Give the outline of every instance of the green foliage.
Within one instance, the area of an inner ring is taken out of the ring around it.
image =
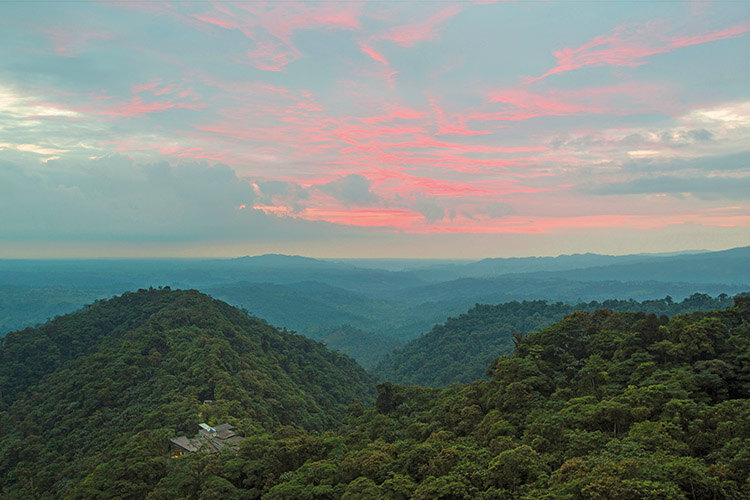
[[[39,328],[10,333],[0,344],[0,390],[4,425],[0,429],[0,490],[12,496],[29,496],[85,498],[90,496],[144,498],[167,473],[168,438],[182,433],[193,434],[199,421],[231,423],[247,435],[292,424],[301,428],[322,430],[332,427],[343,418],[345,409],[356,397],[366,401],[374,396],[371,378],[351,360],[301,336],[284,333],[232,307],[194,291],[150,290],[128,293],[55,320]],[[210,491],[224,491],[229,499],[233,494],[226,481],[216,479]],[[171,478],[174,484],[184,487],[191,481]],[[203,492],[200,498],[211,498],[211,493]]]
[[[404,343],[388,336],[365,332],[348,325],[344,325],[327,334],[320,341],[330,349],[338,351],[353,358],[365,369],[371,369],[383,358],[389,354]]]
[[[378,397],[373,407],[353,406],[344,425],[336,435],[308,434],[302,431],[247,441],[235,462],[244,465],[215,472],[249,494],[248,498],[541,499],[747,499],[750,480],[750,393],[746,365],[750,344],[750,299],[737,298],[737,305],[724,311],[700,312],[669,318],[649,314],[616,312],[606,309],[571,314],[555,325],[521,338],[514,354],[493,361],[490,380],[464,385],[456,384],[442,390],[385,383],[378,386]],[[192,466],[188,460],[175,460],[179,469],[171,469],[164,480]],[[661,345],[665,341],[672,343],[666,356]]]
[[[632,300],[610,300],[572,305],[560,302],[550,303],[543,301],[516,301],[495,305],[477,305],[466,313],[434,327],[430,332],[398,349],[381,361],[372,371],[381,379],[404,384],[414,384],[444,387],[456,382],[470,382],[484,377],[487,366],[498,356],[511,353],[517,341],[526,333],[547,327],[576,311],[594,312],[599,309],[606,308],[616,311],[637,311],[669,316],[703,310],[719,309],[731,305],[731,299],[724,295],[714,299],[704,294],[696,293],[677,304],[670,298],[638,302]],[[693,334],[694,344],[691,349],[700,350],[703,342],[710,342],[711,326],[705,325],[706,331],[702,337]]]
[[[489,379],[438,389],[382,383],[373,404],[354,402],[343,417],[340,402],[362,388],[350,362],[312,342],[286,335],[194,292],[180,292],[143,320],[77,357],[65,360],[61,347],[46,350],[59,368],[39,374],[40,367],[4,371],[3,383],[14,390],[3,410],[10,425],[0,445],[0,472],[4,495],[13,498],[54,497],[70,498],[233,499],[498,499],[741,499],[750,497],[750,298],[736,297],[734,306],[718,311],[698,312],[670,317],[642,312],[579,311],[544,329],[517,338],[514,354],[496,358],[489,366]],[[236,454],[189,454],[176,459],[167,459],[166,438],[195,424],[198,411],[212,419],[233,422],[248,435]],[[216,398],[213,405],[200,405],[201,391]],[[12,337],[15,352],[29,352],[20,339]],[[341,397],[326,401],[327,390]]]

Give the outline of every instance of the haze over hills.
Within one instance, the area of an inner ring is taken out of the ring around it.
[[[557,277],[587,281],[620,280],[632,280],[644,278],[659,281],[677,281],[695,283],[723,283],[746,286],[750,281],[750,247],[741,247],[723,251],[668,257],[663,257],[656,260],[643,261],[631,263],[617,263],[606,266],[596,266],[555,273]]]
[[[364,293],[387,293],[389,288],[420,285],[466,277],[495,277],[507,274],[554,273],[559,277],[571,278],[577,270],[595,269],[574,279],[624,279],[631,281],[657,280],[675,282],[720,283],[731,278],[733,283],[748,283],[750,247],[742,247],[723,251],[672,255],[645,254],[614,256],[591,254],[562,255],[557,257],[491,258],[469,263],[428,265],[427,260],[416,260],[412,266],[407,259],[383,260],[364,259],[362,268],[356,265],[358,259],[349,259],[345,262],[275,254],[229,259],[129,259],[65,260],[0,260],[0,277],[2,284],[99,286],[106,285],[150,286],[154,281],[173,286],[179,285],[202,286],[242,281],[284,284],[306,281],[316,281]],[[719,275],[710,275],[705,272],[712,265],[719,265]],[[656,278],[652,272],[656,265],[662,269]],[[623,274],[617,278],[608,277],[609,272]],[[624,273],[620,265],[633,264]],[[691,275],[690,267],[700,265]],[[382,269],[375,265],[382,261]]]
[[[319,340],[347,325],[380,338],[389,337],[400,343],[416,338],[451,316],[461,314],[477,303],[494,304],[516,300],[551,300],[572,304],[584,301],[616,299],[650,300],[669,296],[678,301],[697,293],[734,295],[750,289],[750,246],[725,251],[691,254],[614,256],[587,254],[506,259],[489,259],[473,262],[388,261],[368,259],[358,268],[356,260],[337,261],[273,254],[231,259],[60,260],[0,260],[0,334],[39,323],[57,315],[67,313],[98,298],[106,298],[125,291],[150,286],[199,288],[274,324]],[[350,353],[361,352],[353,344]]]
[[[467,277],[489,278],[509,274],[531,274],[542,273],[557,277],[576,280],[606,280],[639,281],[651,280],[675,282],[747,284],[750,279],[750,247],[740,247],[727,250],[713,252],[699,251],[674,252],[663,254],[638,254],[615,256],[589,253],[546,257],[488,258],[469,263],[431,266],[416,270],[414,273],[426,280],[435,279],[430,276],[439,275],[445,280]],[[711,265],[716,265],[720,271],[716,274],[710,274],[709,270]],[[578,273],[577,270],[589,269],[587,273]],[[659,268],[658,274],[652,272]]]
[[[694,293],[706,293],[712,295],[740,293],[748,289],[748,285],[739,285],[715,283],[711,284],[699,283],[656,281],[584,281],[560,278],[556,275],[540,274],[531,275],[512,274],[494,278],[462,278],[451,281],[405,289],[395,291],[391,296],[396,299],[416,303],[435,301],[447,302],[461,300],[466,304],[479,303],[496,303],[513,300],[549,300],[570,302],[605,300],[612,297],[638,300],[662,298],[668,295],[680,300]]]
[[[328,348],[345,354],[353,358],[364,368],[369,371],[383,358],[388,355],[395,349],[403,345],[403,341],[390,337],[359,330],[348,325],[344,325],[322,337],[319,341]]]

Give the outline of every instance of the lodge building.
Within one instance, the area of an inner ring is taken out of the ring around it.
[[[181,436],[170,439],[172,447],[172,451],[171,455],[176,458],[190,452],[194,452],[217,453],[225,449],[236,451],[240,442],[245,438],[234,432],[234,427],[229,424],[222,424],[212,427],[205,423],[201,423],[198,427],[198,435],[192,438],[185,436]]]

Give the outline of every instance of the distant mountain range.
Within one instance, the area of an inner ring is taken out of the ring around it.
[[[750,290],[750,246],[716,252],[680,253],[674,255],[646,254],[618,256],[579,254],[554,257],[490,258],[474,262],[385,259],[347,260],[327,260],[274,254],[228,259],[0,260],[0,335],[16,329],[35,325],[98,299],[140,288],[165,286],[200,289],[272,323],[320,340],[346,327],[380,338],[391,338],[397,343],[414,339],[452,316],[458,315],[478,303],[495,304],[517,300],[546,300],[573,303],[612,299],[650,300],[670,296],[677,302],[695,293],[732,295]],[[374,361],[351,335],[337,336],[337,348],[368,364]],[[352,342],[351,346],[342,345],[342,338]]]
[[[675,282],[722,283],[745,284],[750,283],[750,247],[741,247],[728,250],[712,252],[704,251],[696,251],[661,254],[638,254],[618,256],[603,255],[590,253],[566,255],[555,257],[491,258],[469,263],[433,266],[415,270],[415,274],[430,281],[437,274],[444,280],[471,277],[487,278],[510,274],[523,274],[552,273],[557,277],[580,280],[609,280],[642,281],[651,280]],[[719,274],[710,274],[711,265],[718,266]],[[577,273],[584,269],[589,269],[588,273]],[[659,269],[658,274],[654,274],[654,269]],[[695,268],[695,264],[699,264],[700,268]]]

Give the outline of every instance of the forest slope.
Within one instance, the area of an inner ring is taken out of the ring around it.
[[[395,350],[372,370],[380,379],[403,384],[414,384],[443,387],[455,382],[470,382],[484,377],[487,367],[493,359],[502,354],[510,354],[514,349],[513,334],[533,331],[549,326],[574,311],[594,311],[604,307],[617,311],[639,311],[669,316],[701,310],[705,311],[729,306],[733,302],[729,296],[722,295],[714,299],[704,294],[695,294],[678,303],[673,302],[670,298],[640,302],[632,300],[611,300],[570,305],[559,302],[550,304],[544,301],[516,301],[495,305],[477,305],[466,313],[435,326],[431,331]]]
[[[541,499],[702,499],[737,500],[750,498],[750,298],[736,298],[736,305],[722,311],[700,312],[672,317],[610,311],[576,312],[552,326],[522,338],[513,357],[500,357],[490,365],[491,379],[441,390],[382,384],[374,407],[352,406],[346,427],[336,434],[310,434],[289,429],[275,434],[256,434],[244,442],[237,456],[211,456],[192,454],[170,462],[166,476],[154,480],[148,498],[207,498],[212,494],[229,499],[255,498],[308,500],[319,499]]]
[[[179,433],[193,433],[199,421],[230,422],[246,434],[287,424],[309,429],[327,429],[340,422],[345,408],[355,399],[374,397],[373,379],[349,358],[328,350],[313,340],[283,332],[224,303],[194,291],[150,290],[124,294],[59,318],[40,327],[8,334],[0,343],[0,481],[0,497],[23,498],[59,498],[73,495],[83,479],[120,448],[146,447],[132,453],[152,453],[164,457],[166,438]],[[120,495],[139,498],[139,484],[148,476],[164,470],[164,460],[146,460],[142,466],[154,470],[134,474]]]
[[[354,328],[349,325],[343,325],[322,338],[320,342],[330,349],[338,351],[351,357],[367,370],[371,369],[384,357],[391,353],[396,348],[404,344],[393,338],[367,332]]]

